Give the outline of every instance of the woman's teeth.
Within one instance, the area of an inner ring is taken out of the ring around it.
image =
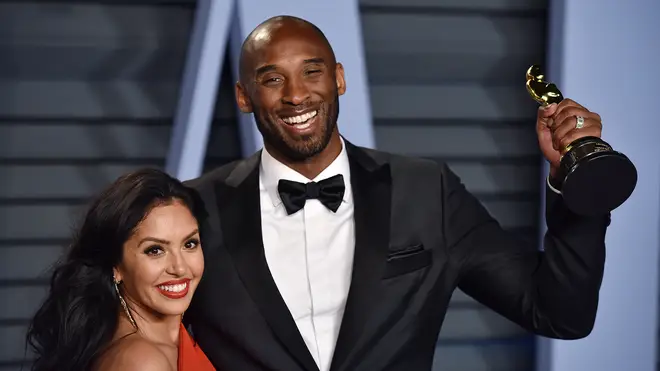
[[[181,283],[183,284],[169,285],[161,285],[157,287],[161,289],[162,290],[172,292],[180,292],[187,288],[187,283]]]

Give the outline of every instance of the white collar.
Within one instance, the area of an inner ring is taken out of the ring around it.
[[[317,182],[339,174],[343,176],[346,187],[342,201],[349,204],[352,200],[352,196],[350,178],[350,169],[348,157],[344,140],[340,137],[342,148],[340,153],[331,164],[322,171],[318,176],[311,180],[272,157],[265,148],[262,149],[260,167],[259,185],[261,190],[266,190],[269,195],[274,207],[276,207],[282,203],[278,190],[278,183],[280,179],[284,179],[298,182],[307,183],[311,181]]]

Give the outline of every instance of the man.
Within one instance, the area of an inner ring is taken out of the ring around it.
[[[502,315],[536,334],[563,339],[587,337],[594,325],[605,256],[604,238],[610,215],[585,217],[573,214],[564,206],[555,177],[562,147],[579,137],[601,135],[600,117],[569,99],[539,112],[536,124],[541,151],[551,164],[546,210],[548,227],[544,252],[523,244],[502,229],[446,165],[357,147],[341,137],[337,125],[339,98],[347,89],[343,68],[322,32],[306,21],[291,17],[275,17],[259,25],[245,40],[240,60],[240,80],[236,86],[237,103],[243,113],[253,113],[264,140],[264,149],[249,158],[228,164],[188,183],[202,198],[206,214],[200,221],[207,268],[186,318],[200,346],[219,370],[320,370],[324,371],[431,370],[435,344],[453,291],[457,287]],[[584,126],[576,130],[576,116],[584,117]],[[348,112],[344,124],[351,125]]]

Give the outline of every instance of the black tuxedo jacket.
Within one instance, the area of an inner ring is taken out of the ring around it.
[[[584,337],[590,333],[595,319],[605,256],[605,235],[610,215],[589,218],[575,215],[566,208],[559,194],[547,191],[545,250],[541,253],[537,246],[522,243],[501,228],[475,197],[468,193],[456,175],[446,166],[433,161],[409,158],[357,147],[346,141],[355,201],[354,210],[356,241],[352,281],[331,367],[331,371],[430,370],[437,338],[453,291],[458,287],[470,296],[532,332],[549,337],[568,339]],[[200,196],[204,209],[200,214],[201,234],[206,269],[185,318],[196,340],[217,369],[225,371],[254,371],[258,370],[311,371],[317,368],[271,276],[265,258],[262,240],[258,183],[260,156],[258,152],[252,157],[226,165],[187,183]]]

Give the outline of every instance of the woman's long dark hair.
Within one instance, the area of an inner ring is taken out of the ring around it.
[[[156,169],[144,169],[121,176],[94,200],[72,242],[70,250],[62,262],[55,267],[50,283],[50,292],[31,322],[27,335],[27,341],[37,355],[32,370],[37,371],[61,371],[88,370],[114,336],[118,323],[119,299],[114,289],[113,269],[122,259],[123,245],[154,206],[179,200],[195,214],[193,193],[177,180]]]

